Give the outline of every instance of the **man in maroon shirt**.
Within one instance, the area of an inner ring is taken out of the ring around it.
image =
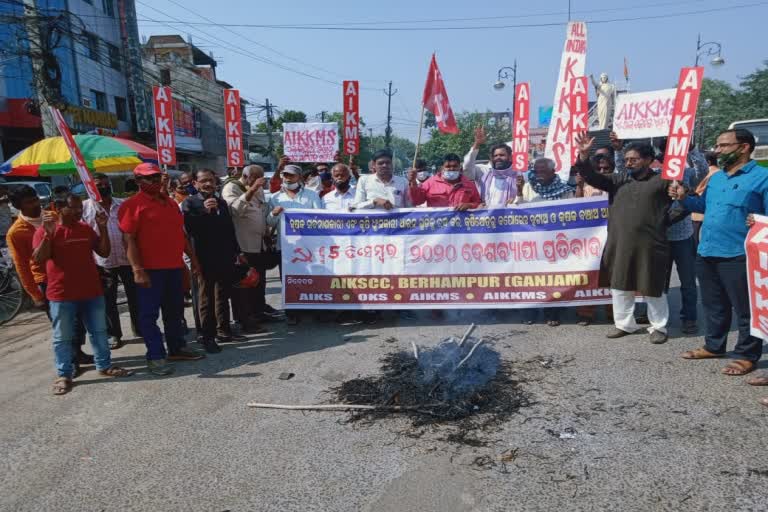
[[[123,202],[118,212],[119,226],[124,235],[124,241],[137,289],[139,312],[139,328],[147,347],[148,370],[155,375],[170,375],[174,370],[165,360],[195,360],[203,358],[202,354],[186,349],[186,341],[183,336],[183,289],[182,284],[183,252],[191,257],[193,274],[197,274],[198,268],[197,260],[187,242],[183,229],[183,218],[178,204],[162,191],[162,172],[156,164],[143,163],[135,168],[134,174],[140,190],[136,195]],[[161,309],[163,314],[165,341],[169,347],[167,353],[163,343],[163,334],[156,323]]]
[[[53,387],[54,394],[61,395],[71,391],[74,372],[72,361],[72,344],[75,337],[75,323],[79,314],[90,336],[96,368],[102,376],[121,377],[130,376],[132,372],[112,365],[109,345],[107,338],[105,301],[98,271],[92,252],[106,258],[110,252],[110,243],[107,231],[107,216],[100,212],[96,217],[99,235],[89,226],[82,222],[82,203],[79,197],[68,192],[54,197],[54,205],[58,214],[49,211],[43,212],[43,224],[35,233],[33,240],[33,258],[39,265],[45,265],[47,277],[46,296],[49,302],[53,331],[53,345],[58,376]]]
[[[475,183],[462,175],[462,160],[457,154],[448,154],[444,157],[441,171],[436,175],[431,177],[421,184],[417,180],[417,171],[413,169],[408,170],[409,191],[412,203],[421,204],[425,202],[427,207],[452,207],[459,211],[464,211],[476,208],[480,205],[481,199]]]

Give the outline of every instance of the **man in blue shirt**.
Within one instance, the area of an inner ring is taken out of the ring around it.
[[[681,201],[688,210],[705,214],[696,264],[703,305],[706,312],[706,327],[705,346],[682,354],[685,359],[703,359],[723,357],[726,351],[727,337],[734,311],[736,315],[739,334],[734,353],[736,358],[721,371],[727,375],[744,375],[754,370],[762,354],[762,340],[750,335],[750,309],[744,244],[748,229],[746,223],[748,215],[753,213],[764,214],[768,211],[768,171],[749,158],[756,144],[752,133],[744,129],[726,130],[719,135],[715,149],[722,171],[712,175],[702,196],[688,195],[683,187],[676,183],[669,190],[670,196]]]

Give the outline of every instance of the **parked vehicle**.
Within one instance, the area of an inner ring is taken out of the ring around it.
[[[761,166],[768,167],[768,119],[754,119],[752,120],[744,120],[731,123],[729,129],[741,128],[748,129],[755,137],[756,141],[756,145],[751,157],[758,162]]]

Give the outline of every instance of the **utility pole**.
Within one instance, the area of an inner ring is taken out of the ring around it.
[[[42,32],[40,26],[40,17],[35,4],[35,0],[23,0],[25,25],[29,46],[29,56],[32,63],[34,80],[34,84],[44,137],[52,137],[60,135],[49,108],[51,104],[57,105],[60,95],[56,92],[60,87],[60,72],[55,77],[51,77],[50,72],[46,65],[47,60],[56,62],[49,44],[50,42],[48,31]]]
[[[327,111],[321,111],[321,122],[325,123],[325,118]]]
[[[392,81],[390,81],[388,85],[388,91],[384,91],[384,94],[388,97],[387,118],[387,124],[385,132],[385,147],[390,149],[391,143],[391,136],[392,132],[391,125],[391,97],[397,93],[397,88],[393,93],[392,88]]]
[[[272,135],[272,121],[273,123],[272,114],[272,107],[269,102],[268,97],[265,101],[266,123],[267,130],[268,144],[268,153],[271,154],[274,149]]]

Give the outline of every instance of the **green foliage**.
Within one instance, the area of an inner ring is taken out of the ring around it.
[[[724,81],[708,79],[703,80],[697,115],[697,123],[699,130],[703,130],[705,149],[713,146],[718,134],[735,121],[750,119],[768,118],[768,61],[765,61],[762,67],[743,79],[738,90]],[[706,99],[711,99],[711,106],[706,109],[705,104]]]
[[[494,118],[486,114],[464,112],[455,116],[459,129],[459,134],[444,134],[432,127],[430,141],[422,144],[419,154],[420,158],[424,158],[429,164],[438,167],[442,164],[443,158],[447,153],[455,153],[462,157],[468,152],[474,142],[474,131],[477,126],[484,126],[487,138],[487,143],[482,145],[479,152],[478,159],[489,159],[488,151],[491,146],[501,142],[506,143],[512,140],[511,126],[490,122],[488,121]],[[428,117],[424,125],[435,122]]]
[[[307,122],[307,117],[304,112],[291,110],[285,110],[273,121],[273,131],[282,131],[283,127],[283,123],[300,122]],[[266,122],[261,122],[256,127],[256,132],[266,132],[267,130]]]

